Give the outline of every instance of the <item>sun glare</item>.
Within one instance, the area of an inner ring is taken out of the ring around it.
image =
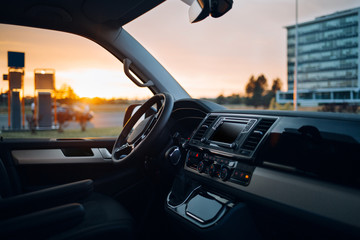
[[[109,99],[113,98],[117,98],[142,99],[147,98],[151,96],[151,92],[147,89],[138,88],[129,80],[121,70],[117,71],[104,69],[75,69],[77,70],[61,71],[57,72],[56,75],[57,86],[60,86],[65,83],[71,85],[75,92],[79,97],[88,97],[90,98],[97,97]]]

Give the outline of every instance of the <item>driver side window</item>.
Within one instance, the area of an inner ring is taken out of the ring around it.
[[[141,103],[153,95],[148,88],[139,88],[129,80],[123,72],[123,66],[121,62],[100,46],[84,38],[71,34],[54,31],[0,24],[0,42],[2,46],[0,53],[0,71],[4,80],[1,81],[0,112],[0,124],[1,136],[5,138],[32,138],[37,137],[59,139],[63,138],[106,137],[117,136],[122,128],[125,109],[132,103]]]

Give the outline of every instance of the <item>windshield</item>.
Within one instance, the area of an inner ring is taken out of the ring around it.
[[[208,99],[231,108],[248,108],[294,110],[294,78],[296,78],[297,102],[298,110],[311,111],[357,112],[359,101],[359,29],[359,2],[354,0],[339,1],[333,0],[298,1],[296,9],[296,1],[284,0],[267,1],[263,0],[253,1],[234,1],[232,9],[222,17],[216,19],[209,17],[202,21],[190,25],[187,14],[189,6],[180,1],[167,1],[141,17],[123,27],[148,49],[180,83],[192,97]],[[296,39],[296,13],[297,11],[298,35]]]
[[[360,3],[356,0],[273,0],[234,1],[232,9],[219,18],[208,17],[191,25],[188,14],[189,6],[180,0],[165,2],[122,27],[153,55],[193,98],[205,99],[224,106],[229,109],[254,109],[351,113],[356,114],[360,113],[359,41]],[[142,103],[157,91],[172,91],[137,87],[123,72],[124,65],[106,50],[88,39],[63,32],[11,25],[0,24],[0,71],[2,75],[0,99],[0,128],[2,137],[37,137],[56,138],[113,137],[118,135],[122,129],[125,109],[130,105]],[[169,78],[154,79],[158,81],[158,88]],[[155,70],[148,68],[149,72],[165,72],[159,69]],[[144,59],[143,65],[154,66]]]

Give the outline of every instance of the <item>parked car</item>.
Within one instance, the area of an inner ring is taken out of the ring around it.
[[[125,111],[123,128],[117,137],[83,138],[58,138],[26,139],[0,138],[0,239],[232,239],[360,239],[360,119],[358,115],[317,112],[249,110],[231,110],[210,101],[192,98],[152,55],[122,27],[163,2],[159,0],[147,1],[112,1],[83,0],[63,1],[16,0],[3,2],[0,11],[0,23],[56,30],[74,34],[90,39],[104,48],[124,64],[124,71],[134,84],[134,89],[138,86],[148,88],[154,94],[134,113],[134,104]],[[221,16],[221,6],[228,11],[232,1],[206,1],[196,0],[191,10],[191,20],[195,22],[209,15]],[[200,88],[204,85],[194,78],[193,84]],[[144,113],[149,113],[142,121],[138,121]],[[69,113],[64,107],[59,112]]]
[[[84,106],[80,106],[76,105],[72,106],[69,106],[65,104],[62,104],[56,108],[57,115],[57,119],[59,126],[59,132],[63,132],[67,124],[71,121],[75,121],[79,123],[83,132],[84,130],[85,132],[87,123],[93,118],[94,114],[90,109],[88,105]]]

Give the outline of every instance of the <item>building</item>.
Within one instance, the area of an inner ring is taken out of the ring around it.
[[[298,103],[302,106],[314,106],[329,103],[360,103],[360,78],[359,74],[360,70],[359,58],[360,52],[359,43],[360,23],[360,8],[356,8],[316,18],[315,20],[298,24],[298,61],[297,74]],[[293,101],[294,74],[295,56],[295,25],[286,26],[287,32],[287,44],[288,92],[282,92],[278,91],[276,97],[278,103],[285,103]]]

